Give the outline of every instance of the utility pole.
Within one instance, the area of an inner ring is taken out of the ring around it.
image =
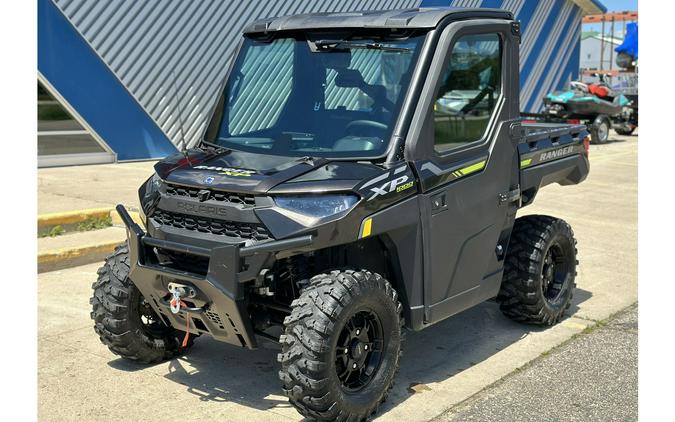
[[[609,70],[611,71],[613,68],[613,62],[614,42],[613,44],[614,38],[614,17],[612,17],[611,24],[611,33],[610,44],[611,42],[610,49],[610,59]]]
[[[605,27],[605,21],[603,18],[601,26],[601,42],[600,63],[600,71],[604,70],[604,47]]]

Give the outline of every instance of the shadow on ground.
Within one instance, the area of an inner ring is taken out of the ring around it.
[[[412,395],[409,387],[414,384],[427,384],[443,381],[484,360],[532,333],[541,331],[545,328],[516,323],[503,316],[495,302],[486,302],[419,332],[407,332],[400,372],[388,400],[378,413],[381,415],[403,402]],[[204,337],[197,340],[194,347],[188,354],[169,363],[169,371],[164,377],[187,387],[187,391],[205,401],[231,401],[260,410],[290,407],[281,389],[277,374],[278,370],[277,355],[280,346],[260,338],[259,349],[253,351],[221,343],[209,338]],[[571,315],[578,309],[578,305],[592,296],[590,292],[577,288],[573,304],[567,314]],[[117,359],[108,364],[114,368],[127,371],[139,370],[143,367]]]
[[[626,142],[626,140],[615,138],[610,137],[609,139],[600,145],[605,145],[606,145],[618,143],[622,143]],[[594,145],[598,145],[600,144],[595,143]]]

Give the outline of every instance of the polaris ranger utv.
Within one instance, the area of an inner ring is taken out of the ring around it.
[[[402,329],[419,330],[494,297],[507,317],[530,324],[553,325],[562,319],[575,290],[576,248],[571,227],[561,219],[541,215],[515,218],[518,209],[531,203],[541,187],[553,183],[568,185],[583,182],[589,170],[587,129],[583,125],[524,124],[519,114],[519,26],[508,11],[439,8],[391,11],[301,15],[258,21],[247,27],[202,141],[193,148],[160,161],[139,193],[145,228],[135,223],[122,205],[117,208],[128,229],[128,241],[114,252],[99,271],[91,301],[96,332],[115,355],[148,364],[170,358],[188,349],[196,336],[207,335],[224,342],[253,349],[262,338],[280,342],[280,380],[291,403],[304,415],[321,420],[362,420],[369,417],[388,394],[400,364]]]

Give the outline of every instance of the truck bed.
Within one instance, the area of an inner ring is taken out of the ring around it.
[[[589,170],[589,163],[587,149],[590,135],[585,125],[578,125],[558,123],[519,123],[513,127],[513,134],[518,140],[518,148],[520,172],[521,206],[529,205],[541,187],[554,183],[565,185],[577,184],[581,182],[587,177]]]

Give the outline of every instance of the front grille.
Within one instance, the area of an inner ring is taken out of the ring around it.
[[[161,224],[188,230],[225,236],[260,241],[266,240],[271,238],[270,234],[262,224],[252,223],[245,223],[208,218],[170,212],[158,209],[154,213],[151,218]]]
[[[163,262],[163,265],[168,265],[178,270],[190,272],[201,275],[205,275],[208,273],[209,259],[205,257],[159,248],[156,250],[171,261],[169,262]]]
[[[212,189],[196,188],[173,184],[166,184],[166,194],[169,196],[173,196],[197,198],[200,191],[209,191],[209,198],[217,201],[243,205],[246,206],[255,206],[255,198],[253,195],[213,190]]]

